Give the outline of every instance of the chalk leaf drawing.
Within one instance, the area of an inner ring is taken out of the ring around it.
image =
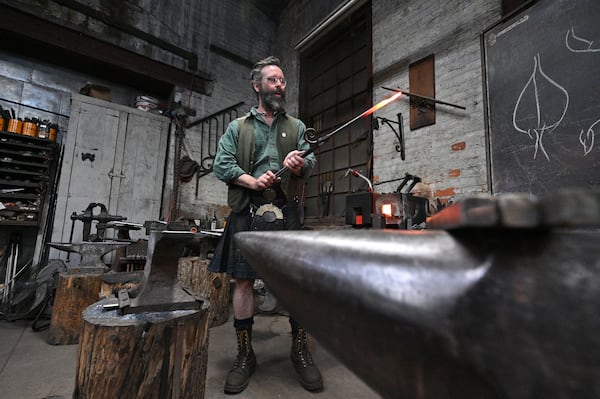
[[[544,147],[543,142],[544,135],[553,131],[560,125],[567,111],[569,102],[569,95],[567,91],[544,72],[541,66],[540,55],[536,54],[532,73],[518,97],[513,113],[513,125],[516,130],[527,135],[530,139],[535,140],[533,158],[536,159],[538,152],[542,153],[549,162],[549,156]]]
[[[595,135],[595,131],[596,125],[600,124],[600,120],[598,120],[592,124],[584,134],[584,130],[582,129],[579,136],[579,140],[582,145],[584,149],[584,156],[587,156],[592,150],[594,145]]]
[[[572,52],[578,53],[593,52],[600,52],[600,48],[593,48],[595,42],[588,40],[584,39],[575,35],[573,26],[571,29],[567,31],[565,38],[565,44],[568,49]]]

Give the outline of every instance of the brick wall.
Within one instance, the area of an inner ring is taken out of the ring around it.
[[[403,162],[392,144],[398,142],[390,128],[380,128],[374,135],[374,182],[384,182],[402,178],[406,172],[421,177],[423,182],[417,185],[413,191],[431,199],[440,199],[444,202],[466,194],[488,191],[481,56],[480,47],[480,34],[500,18],[500,2],[496,0],[401,1],[381,0],[373,2],[373,35],[374,103],[391,94],[380,86],[400,87],[410,91],[408,73],[408,68],[411,63],[431,54],[435,56],[435,91],[437,99],[466,107],[466,111],[438,104],[436,108],[436,124],[411,131],[409,127],[409,107],[407,98],[380,111],[378,115],[394,120],[398,112],[403,113],[406,158]],[[375,186],[378,192],[393,192],[399,185],[398,180]]]
[[[480,34],[500,18],[501,2],[497,0],[436,0],[418,1],[379,0],[371,2],[373,33],[373,93],[374,103],[391,94],[380,86],[409,88],[408,65],[433,53],[435,57],[435,91],[438,99],[467,107],[465,111],[441,105],[437,105],[436,124],[413,131],[409,130],[409,106],[406,98],[377,112],[377,115],[395,120],[398,112],[403,113],[406,151],[406,160],[401,160],[400,153],[395,150],[396,136],[389,128],[384,126],[374,133],[374,181],[388,183],[376,185],[376,191],[381,193],[395,191],[406,172],[423,178],[423,182],[412,191],[432,199],[438,198],[445,202],[466,194],[488,191]],[[315,0],[291,5],[283,16],[278,33],[281,40],[278,45],[288,62],[297,67],[291,68],[293,74],[297,69],[299,55],[292,48],[320,21],[343,2],[332,2],[320,8],[316,14],[302,10],[314,10],[313,5],[322,3]]]

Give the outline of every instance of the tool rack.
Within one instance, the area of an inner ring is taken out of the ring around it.
[[[53,141],[4,131],[0,131],[0,232],[0,246],[16,234],[20,237],[21,253],[19,264],[27,262],[38,256],[38,248],[44,248],[37,242],[45,240],[50,212],[53,208],[52,203],[54,199],[59,151],[59,144]]]

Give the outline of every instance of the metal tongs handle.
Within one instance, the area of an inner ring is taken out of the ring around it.
[[[304,158],[315,151],[321,144],[318,145],[307,150],[303,152],[300,156],[303,158]],[[281,177],[284,173],[288,171],[288,168],[284,166],[285,167],[283,167],[275,173],[276,178],[277,177]]]

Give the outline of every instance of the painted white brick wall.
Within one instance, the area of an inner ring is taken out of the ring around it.
[[[438,104],[436,108],[436,124],[411,131],[409,127],[409,114],[408,97],[379,111],[376,115],[395,120],[398,112],[403,114],[406,151],[406,158],[403,162],[391,143],[397,143],[396,135],[388,128],[384,127],[374,133],[374,182],[384,182],[402,178],[406,172],[421,177],[423,181],[412,191],[428,198],[449,201],[466,194],[488,191],[481,54],[480,49],[480,34],[500,18],[500,0],[433,0],[405,1],[379,0],[372,2],[373,24],[373,71],[374,103],[390,95],[389,91],[383,90],[380,86],[401,87],[408,91],[408,65],[431,54],[435,56],[435,91],[437,99],[467,107],[465,111]],[[394,181],[376,186],[378,192],[393,192],[401,182]]]

